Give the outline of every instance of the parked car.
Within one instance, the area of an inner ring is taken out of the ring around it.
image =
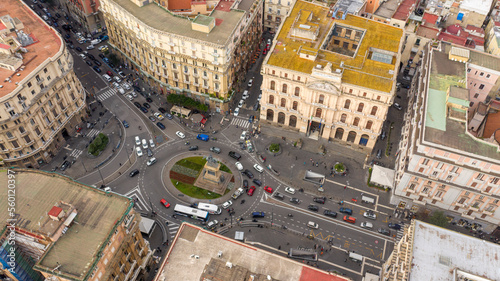
[[[153,153],[151,149],[149,147],[147,150],[147,155],[148,157],[152,157],[153,155]]]
[[[135,136],[135,142],[136,146],[140,146],[141,144],[141,138],[140,140],[139,136]]]
[[[148,119],[153,122],[156,122],[156,118],[155,120],[154,116],[148,116]]]
[[[319,209],[319,207],[315,205],[312,205],[312,204],[307,207],[310,211],[311,210],[317,212]]]
[[[402,106],[397,103],[394,103],[393,106],[394,107],[400,111],[402,110]]]
[[[122,122],[124,127],[127,128],[129,128],[129,125],[127,121],[123,120]]]
[[[258,179],[253,179],[253,181],[252,182],[259,186],[262,186],[262,182]]]
[[[222,208],[225,209],[229,208],[233,203],[231,200],[229,200],[227,201],[222,204]]]
[[[166,113],[166,109],[165,109],[161,107],[159,107],[158,110],[159,111],[164,114]]]
[[[366,218],[370,219],[375,220],[377,216],[376,215],[373,211],[369,210],[370,211],[365,211],[363,215]]]
[[[137,108],[141,108],[143,106],[138,102],[134,102],[134,104]]]
[[[247,194],[250,196],[252,196],[256,189],[255,186],[251,186],[248,191]]]
[[[241,171],[243,170],[243,166],[240,162],[236,162],[235,164],[238,170]]]
[[[143,156],[143,153],[140,147],[138,146],[137,145],[136,150],[137,156],[139,157]]]
[[[314,197],[313,200],[314,202],[322,204],[325,204],[326,200],[326,197]]]
[[[76,47],[75,49],[80,52],[84,51],[79,47]]]
[[[93,68],[97,73],[101,73],[101,69],[97,66],[94,66]]]
[[[356,218],[349,216],[344,216],[343,219],[344,221],[354,224],[356,222]]]
[[[151,108],[150,104],[146,102],[142,104],[144,105],[143,106],[149,109],[150,108]]]
[[[130,178],[131,177],[133,177],[137,175],[138,173],[139,175],[139,170],[137,169],[135,169],[133,170],[129,173]]]
[[[155,147],[155,144],[153,139],[150,139],[149,142],[150,147],[153,148]]]
[[[267,186],[265,186],[264,189],[265,191],[271,194],[273,193],[273,189],[271,187]]]
[[[60,168],[61,171],[64,171],[71,166],[71,163],[70,162],[66,160],[67,161],[64,161]]]
[[[161,114],[157,112],[153,114],[155,115],[154,116],[160,120],[160,121],[164,119],[164,116]]]
[[[291,203],[298,204],[300,203],[300,200],[297,198],[291,198],[290,201]]]
[[[285,192],[292,194],[295,194],[295,189],[290,187],[285,187]]]
[[[161,122],[157,122],[156,125],[162,130],[164,130],[166,128]]]
[[[182,139],[186,137],[185,136],[182,132],[178,131],[177,130],[176,134],[178,137]]]
[[[240,108],[235,108],[234,112],[233,113],[234,116],[238,116],[239,114],[239,112]]]
[[[252,87],[253,83],[253,78],[251,78],[248,83],[248,87]]]
[[[147,162],[147,166],[150,166],[156,163],[157,161],[158,160],[154,157],[150,158]]]
[[[335,218],[337,217],[337,213],[333,211],[329,210],[325,210],[324,213],[325,216],[327,216]]]
[[[388,223],[388,227],[396,230],[400,230],[401,229],[401,225],[393,223]]]
[[[346,208],[345,207],[341,207],[339,211],[342,213],[345,213],[349,215],[352,215],[353,211],[352,213],[352,209]]]
[[[377,231],[382,234],[390,236],[388,235],[390,235],[390,231],[386,229],[382,228],[378,228],[378,229]]]

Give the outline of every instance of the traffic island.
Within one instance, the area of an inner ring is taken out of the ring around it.
[[[230,169],[226,166],[210,156],[206,157],[197,156],[182,159],[176,162],[169,171],[169,178],[175,188],[187,196],[199,199],[215,199],[225,195],[234,187],[235,179]]]

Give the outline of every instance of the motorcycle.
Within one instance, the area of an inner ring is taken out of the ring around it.
[[[293,214],[290,214],[289,212],[288,217],[293,217]]]
[[[190,143],[191,142],[187,141],[186,140],[185,145],[189,145]]]
[[[242,199],[241,204],[245,203],[245,200],[243,200]]]
[[[137,129],[142,130],[142,127],[140,126],[137,127],[139,128]]]

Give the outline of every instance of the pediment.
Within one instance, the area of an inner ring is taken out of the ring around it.
[[[312,82],[307,85],[307,88],[314,90],[317,90],[330,93],[337,94],[339,93],[339,88],[330,82],[324,81],[314,81],[316,82]]]

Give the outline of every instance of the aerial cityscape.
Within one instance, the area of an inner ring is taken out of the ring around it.
[[[192,280],[389,281],[500,280],[500,0],[108,0],[0,0],[0,268],[1,281],[85,280],[140,281]]]

